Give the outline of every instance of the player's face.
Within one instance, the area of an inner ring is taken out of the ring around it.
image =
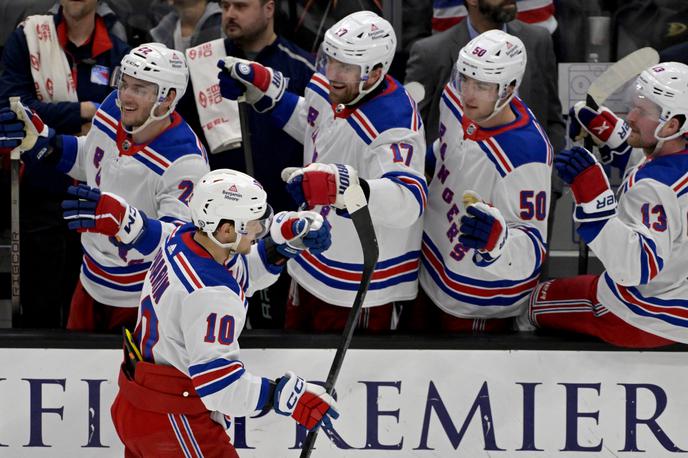
[[[135,128],[142,125],[148,118],[152,108],[156,101],[158,89],[157,85],[127,75],[123,75],[118,88],[118,96],[120,104],[121,116],[121,120],[124,125]]]
[[[77,20],[81,19],[95,13],[98,0],[61,0],[60,3],[66,16],[73,18]]]
[[[659,123],[660,108],[654,103],[643,97],[633,97],[631,101],[630,110],[627,116],[627,122],[631,128],[631,132],[627,141],[630,146],[637,148],[653,148],[657,142],[654,133]]]
[[[498,23],[504,23],[512,21],[516,17],[517,11],[516,0],[479,0],[478,5],[479,11],[493,22]]]
[[[222,16],[222,27],[227,37],[239,42],[251,42],[265,32],[269,25],[274,15],[274,1],[271,0],[264,3],[260,0],[221,0]]]
[[[330,84],[330,101],[335,104],[345,104],[351,102],[359,93],[359,87],[361,80],[361,70],[359,66],[342,62],[328,56],[325,56],[324,72]]]
[[[462,74],[459,74],[457,88],[460,96],[464,111],[465,116],[474,121],[478,122],[490,116],[494,110],[498,95],[499,84],[483,82]]]

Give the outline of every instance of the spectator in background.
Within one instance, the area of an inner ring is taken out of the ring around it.
[[[168,48],[178,50],[183,52],[188,48],[219,38],[221,34],[221,23],[222,13],[220,8],[216,2],[205,0],[174,0],[173,4],[175,9],[166,15],[155,28],[150,31],[153,41],[165,44]]]
[[[617,58],[621,58],[639,48],[650,46],[660,51],[673,46],[679,46],[688,42],[688,3],[684,0],[628,0],[622,1],[616,0],[612,6],[614,13],[614,22],[617,28]],[[683,59],[687,59],[684,54]]]
[[[287,81],[287,90],[302,96],[315,69],[311,55],[274,32],[275,4],[274,0],[222,0],[220,4],[222,11],[222,29],[226,37],[187,50],[187,59],[190,67],[193,90],[182,102],[180,111],[197,131],[209,135],[208,126],[202,128],[197,111],[198,106],[217,103],[222,99],[219,94],[216,62],[222,57],[231,56],[252,60],[280,71]],[[249,108],[246,112],[254,169],[252,175],[263,185],[276,212],[294,208],[294,203],[284,191],[284,183],[279,175],[284,167],[302,165],[303,146],[274,124],[269,113],[258,113]],[[277,283],[251,298],[249,317],[253,326],[281,328],[284,309],[284,298],[287,294],[289,282],[286,274]],[[211,169],[225,168],[246,171],[243,148],[239,147],[209,155]],[[236,104],[232,115],[223,112],[221,119],[234,124],[239,133]],[[207,70],[209,74],[202,74]]]
[[[24,104],[36,111],[44,121],[60,134],[79,135],[87,131],[98,106],[112,90],[110,83],[113,70],[128,51],[128,45],[113,34],[111,29],[117,21],[114,15],[101,16],[97,11],[98,0],[71,1],[61,0],[57,14],[31,16],[11,34],[5,45],[2,59],[4,71],[0,79],[0,107],[7,107],[9,96],[19,96]],[[26,170],[21,185],[21,234],[22,242],[21,265],[23,325],[33,327],[58,327],[64,324],[64,311],[68,306],[78,274],[81,252],[77,235],[68,230],[62,219],[61,203],[71,180],[50,166],[39,164]]]
[[[526,23],[538,25],[544,27],[551,33],[555,31],[558,25],[555,15],[555,8],[553,0],[540,0],[536,1],[528,0],[515,0],[517,7],[517,19]],[[467,15],[467,8],[464,0],[433,0],[433,9],[432,28],[433,32],[440,32],[449,29],[463,20]]]
[[[133,47],[153,41],[150,32],[166,15],[173,11],[173,7],[170,0],[108,0],[109,4],[125,27],[129,45]]]

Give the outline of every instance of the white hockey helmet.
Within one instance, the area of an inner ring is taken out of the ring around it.
[[[452,74],[452,85],[461,93],[460,89],[461,75],[486,83],[494,83],[498,85],[497,98],[492,116],[511,101],[522,81],[526,66],[527,58],[525,46],[520,39],[501,30],[489,30],[476,37],[460,50],[459,55]],[[511,95],[507,97],[507,88],[513,84],[514,88]]]
[[[267,202],[267,194],[257,180],[244,173],[228,169],[219,169],[210,172],[202,177],[195,186],[189,205],[193,222],[195,226],[206,234],[213,242],[222,247],[236,251],[242,236],[251,235],[254,239],[258,239],[266,235],[269,231],[272,215],[272,209]],[[233,222],[237,235],[236,241],[228,244],[221,243],[215,238],[214,233],[222,220],[228,220]]]
[[[129,132],[134,133],[139,131],[152,121],[162,119],[170,114],[175,109],[176,105],[185,93],[189,77],[189,73],[184,54],[176,50],[167,48],[163,43],[146,43],[133,49],[121,60],[119,88],[122,74],[157,85],[156,99],[148,119],[143,125]],[[169,109],[165,113],[155,116],[155,110],[165,99],[172,88],[176,92]],[[121,109],[119,97],[116,102]]]
[[[646,99],[656,105],[659,116],[659,124],[656,129],[654,135],[657,140],[661,142],[677,138],[688,133],[688,66],[682,63],[674,62],[668,62],[655,65],[643,71],[636,80],[635,85],[632,90],[635,97],[639,99]],[[665,137],[660,137],[659,132],[670,119],[679,115],[683,117],[679,130],[671,136]]]
[[[378,86],[384,78],[380,78],[376,84],[364,91],[363,87],[373,69],[381,65],[382,70],[382,76],[386,75],[394,58],[397,42],[396,36],[392,25],[385,19],[370,11],[359,11],[349,15],[342,19],[325,32],[324,39],[320,46],[316,60],[317,71],[325,75],[329,58],[360,68],[360,74],[356,81],[340,81],[344,82],[359,82],[359,96],[349,104],[354,103]]]

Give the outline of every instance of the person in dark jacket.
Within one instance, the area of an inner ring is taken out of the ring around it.
[[[78,135],[87,131],[98,105],[112,90],[110,82],[114,70],[129,49],[128,45],[111,32],[117,18],[113,15],[101,16],[96,12],[98,0],[73,1],[61,0],[59,9],[52,19],[57,40],[71,70],[71,85],[76,91],[76,102],[46,98],[35,81],[32,69],[40,65],[40,60],[30,54],[27,37],[32,37],[21,24],[10,36],[5,44],[2,60],[4,71],[0,78],[0,107],[9,106],[9,96],[19,96],[23,104],[36,111],[43,120],[60,134]],[[22,249],[21,256],[21,297],[23,312],[21,327],[60,327],[64,325],[72,292],[78,276],[81,254],[78,236],[67,228],[62,217],[61,204],[71,180],[48,166],[39,164],[26,170],[21,183],[20,192],[21,212],[20,216]],[[43,66],[43,71],[53,71]]]
[[[173,0],[174,10],[164,16],[160,22],[150,33],[153,40],[164,44],[169,48],[178,50],[183,52],[188,48],[220,37],[222,32],[221,25],[222,12],[216,2],[205,0]]]
[[[302,96],[315,69],[312,56],[294,44],[275,33],[274,24],[275,4],[274,0],[223,0],[219,3],[222,10],[222,29],[225,35],[224,44],[226,55],[256,61],[281,72],[288,79],[287,90]],[[303,146],[274,124],[269,113],[258,113],[249,108],[246,112],[254,167],[253,176],[264,186],[275,212],[295,209],[295,204],[286,192],[280,174],[285,167],[302,165]],[[284,274],[277,283],[252,297],[249,312],[250,323],[255,327],[281,328],[284,311],[284,298],[288,293],[289,277]],[[242,171],[247,171],[242,147],[208,155],[211,169],[226,168]],[[187,91],[179,110],[196,132],[202,132],[192,96],[193,91]]]

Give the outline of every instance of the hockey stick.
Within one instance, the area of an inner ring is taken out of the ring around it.
[[[332,363],[325,385],[326,392],[333,395],[335,385],[346,353],[350,345],[357,322],[358,322],[365,296],[369,286],[379,254],[379,249],[373,225],[365,196],[360,186],[350,186],[344,193],[345,204],[355,228],[360,242],[363,254],[363,270],[359,287],[345,326],[340,343]],[[310,456],[318,434],[317,429],[309,433],[302,448],[300,458],[306,458]]]
[[[659,56],[656,50],[650,47],[646,47],[637,50],[618,61],[606,69],[589,87],[586,96],[586,105],[595,110],[611,95],[637,76],[648,67],[655,65],[659,62]],[[587,273],[588,269],[589,248],[582,238],[579,242],[578,275],[583,275]],[[588,133],[584,140],[584,147],[592,153],[593,143],[592,138]]]
[[[254,166],[251,142],[251,135],[248,123],[248,115],[245,101],[244,101],[242,96],[237,102],[239,119],[242,138],[242,147],[244,155],[245,165],[245,173],[254,178]]]
[[[11,286],[12,326],[17,325],[22,315],[21,303],[20,274],[20,254],[21,250],[20,239],[20,197],[19,193],[20,171],[20,160],[21,152],[30,149],[35,145],[37,138],[35,134],[31,135],[30,131],[26,130],[27,134],[19,145],[12,150],[10,154],[11,170],[11,239],[10,244]],[[27,118],[26,114],[20,104],[20,97],[13,96],[9,98],[11,110],[16,114],[17,118],[25,122],[30,122]]]
[[[19,183],[20,177],[20,152],[17,147],[10,153],[11,181],[11,230],[10,253],[11,277],[11,296],[12,318],[12,327],[16,326],[21,316],[20,275],[20,224],[19,220],[20,206]]]

